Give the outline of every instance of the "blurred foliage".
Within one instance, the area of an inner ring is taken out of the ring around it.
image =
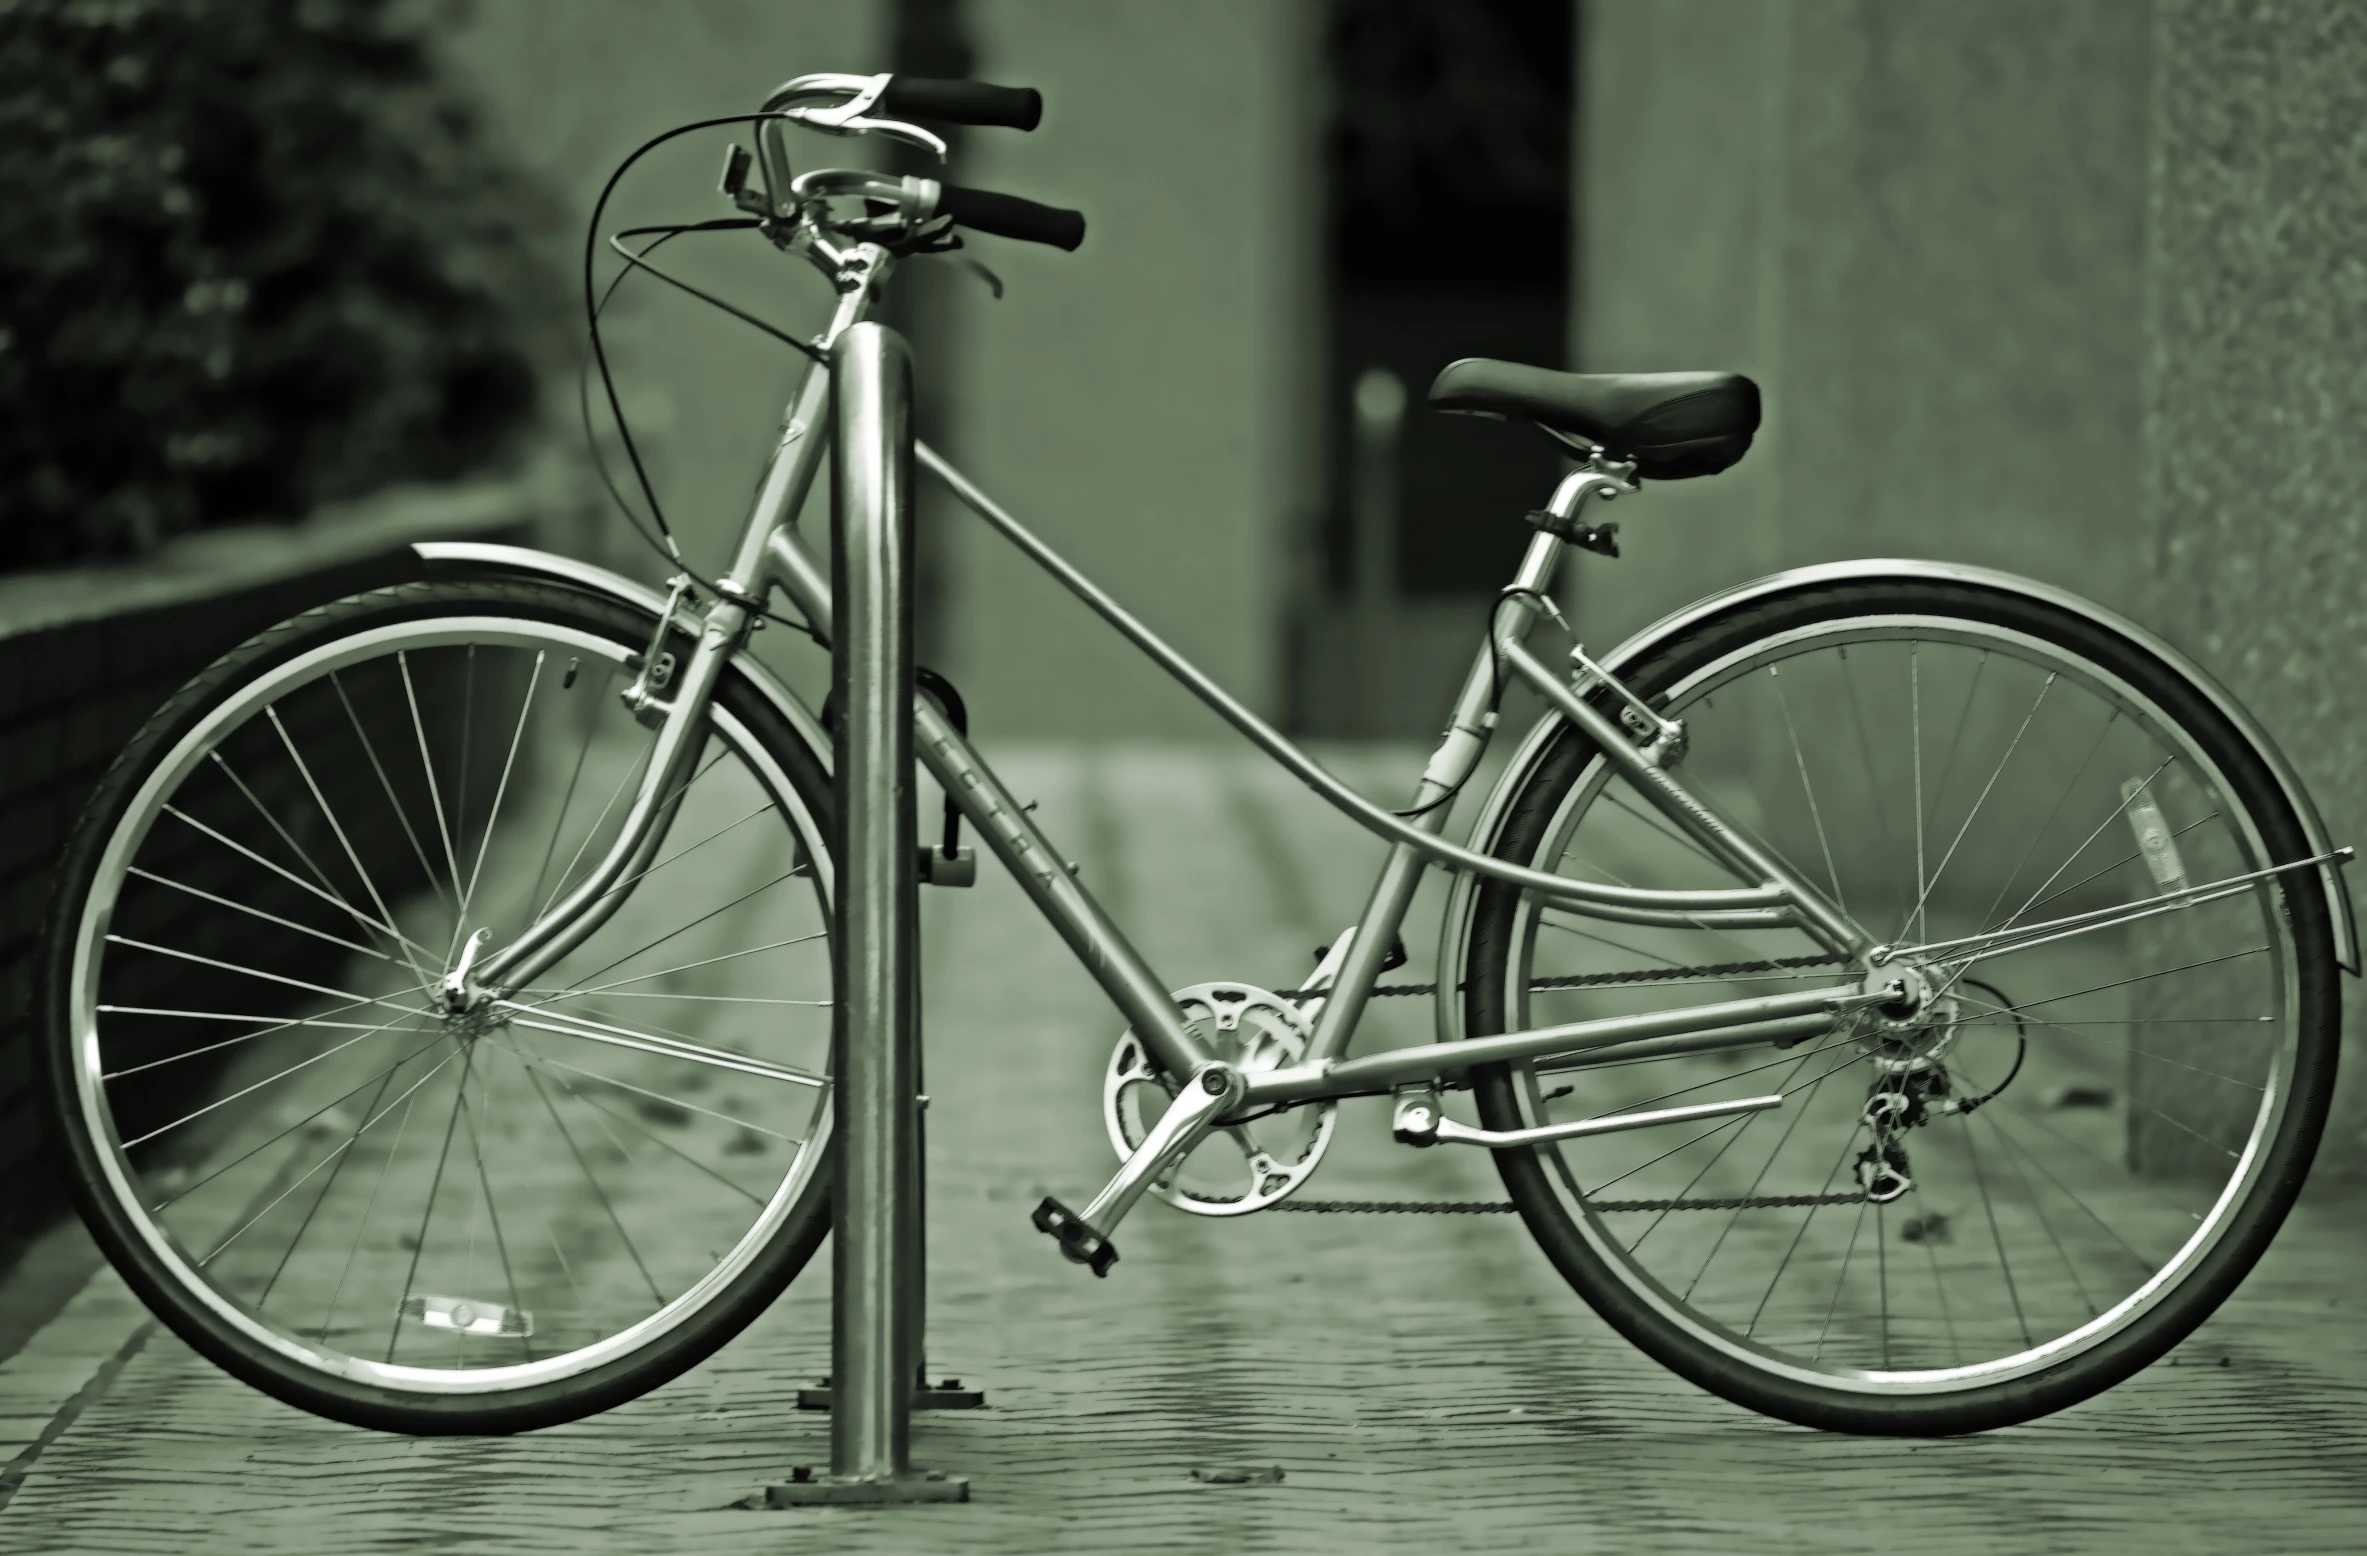
[[[0,0],[0,390],[0,568],[142,552],[169,535],[207,524],[299,516],[314,504],[401,480],[451,478],[501,459],[534,418],[537,350],[561,296],[524,237],[547,209],[484,142],[459,94],[439,79],[426,39],[452,8],[377,0]]]

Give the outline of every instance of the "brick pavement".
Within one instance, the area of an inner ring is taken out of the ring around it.
[[[0,1551],[567,1551],[1507,1550],[2350,1551],[2367,1544],[2367,1366],[2357,1281],[2367,1247],[2352,1198],[2316,1192],[2245,1289],[2172,1359],[2098,1400],[2034,1425],[1962,1440],[1903,1443],[1830,1437],[1751,1416],[1683,1385],[1609,1333],[1549,1270],[1512,1217],[1188,1219],[1149,1205],[1118,1236],[1125,1260],[1105,1283],[1061,1263],[1024,1220],[1039,1194],[1086,1195],[1109,1169],[1094,1101],[1114,1022],[1099,995],[992,869],[973,893],[929,896],[933,1369],[985,1385],[991,1409],[919,1419],[916,1459],[973,1477],[975,1501],[956,1508],[767,1512],[737,1505],[790,1466],[827,1458],[825,1422],[790,1408],[794,1388],[827,1366],[827,1273],[819,1263],[751,1332],[671,1387],[595,1420],[517,1439],[409,1441],[320,1422],[233,1384],[152,1326],[109,1273],[94,1279],[0,1371],[0,1454],[12,1453]],[[1002,765],[1168,978],[1284,981],[1352,914],[1374,852],[1288,779],[1230,753],[1120,748],[1015,751]],[[1479,1153],[1400,1151],[1372,1103],[1348,1105],[1317,1194],[1493,1199],[1494,1177]],[[1418,1040],[1429,1016],[1421,1001],[1382,1001],[1374,1040]],[[1280,1486],[1201,1485],[1191,1469],[1279,1464]]]

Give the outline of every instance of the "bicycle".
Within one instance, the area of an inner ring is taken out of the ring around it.
[[[1367,802],[1243,707],[925,445],[916,457],[974,511],[1270,756],[1390,846],[1361,915],[1294,988],[1231,980],[1175,990],[1153,973],[968,739],[949,687],[915,700],[916,744],[949,809],[916,869],[959,885],[970,823],[1127,1021],[1104,1074],[1103,1123],[1121,1165],[1081,1210],[1047,1199],[1033,1218],[1071,1260],[1108,1275],[1120,1222],[1146,1193],[1192,1215],[1396,1208],[1302,1202],[1345,1096],[1386,1096],[1400,1143],[1489,1149],[1519,1218],[1569,1284],[1625,1336],[1686,1379],[1757,1411],[1834,1431],[1950,1434],[2026,1420],[2096,1394],[2160,1357],[2230,1294],[2287,1215],[2325,1122],[2337,1051],[2338,968],[2358,973],[2357,931],[2336,848],[2275,746],[2236,702],[2160,638],[2056,588],[1976,568],[1880,560],[1785,572],[1687,606],[1599,658],[1571,642],[1559,667],[1530,643],[1568,625],[1548,591],[1567,553],[1618,554],[1595,506],[1732,465],[1757,430],[1758,391],[1737,374],[1583,375],[1467,360],[1439,375],[1432,405],[1537,426],[1577,458],[1548,500],[1406,809]],[[822,271],[838,300],[806,371],[728,571],[655,592],[583,563],[505,546],[420,545],[423,578],[308,611],[220,659],[155,715],[102,781],[65,851],[37,997],[45,1078],[83,1214],[124,1277],[179,1335],[237,1377],[318,1414],[392,1431],[513,1431],[572,1419],[646,1392],[716,1349],[800,1273],[825,1231],[831,1141],[830,724],[743,650],[780,589],[818,640],[830,631],[830,579],[795,522],[828,441],[829,343],[867,316],[895,267],[975,231],[1075,249],[1081,216],[931,180],[789,166],[788,126],[943,148],[916,120],[1032,128],[1036,94],[975,83],[807,75],[732,122],[756,126],[722,180],[745,228]],[[1382,988],[1417,880],[1452,870],[1434,990]],[[1444,835],[1516,683],[1546,705],[1458,845]],[[1432,993],[1437,1042],[1350,1056],[1369,998]]]

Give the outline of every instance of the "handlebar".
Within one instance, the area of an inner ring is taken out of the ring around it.
[[[955,124],[1033,131],[1041,121],[1042,99],[1036,89],[1005,87],[974,81],[898,76],[892,76],[874,103],[876,112],[892,117],[911,117]]]
[[[1080,246],[1085,234],[1085,217],[1077,210],[1054,207],[1007,194],[943,184],[936,205],[937,213],[950,217],[956,225],[976,231],[1073,251]]]

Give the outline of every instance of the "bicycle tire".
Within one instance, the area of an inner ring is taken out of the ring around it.
[[[324,605],[260,634],[202,671],[148,722],[105,775],[69,837],[44,934],[36,1004],[43,1089],[66,1180],[97,1243],[158,1318],[225,1371],[293,1406],[359,1426],[414,1434],[507,1433],[567,1422],[643,1394],[714,1353],[807,1266],[829,1219],[829,779],[824,764],[745,676],[727,673],[675,822],[745,798],[760,807],[656,890],[646,884],[499,1023],[462,1033],[438,1013],[414,1014],[400,1038],[429,1037],[337,1099],[333,1089],[387,1049],[309,1058],[232,1095],[247,1059],[288,1029],[377,1045],[364,1023],[304,1015],[332,991],[408,1008],[436,922],[521,915],[596,859],[644,731],[614,694],[648,647],[655,621],[613,600],[545,582],[488,577],[403,584]],[[232,1062],[175,1138],[140,1144],[126,1122],[158,1116],[110,1057],[150,1038],[104,996],[161,947],[124,933],[164,892],[139,861],[217,845],[215,867],[238,869],[187,922],[203,955],[170,948],[173,997],[154,1001],[182,1061],[196,1013],[222,1029],[201,994],[230,982],[283,995],[280,1005],[229,1006],[280,1022],[229,1040]],[[802,941],[652,973],[644,945],[605,988],[563,979],[647,931],[647,915],[690,911],[737,887],[733,869],[790,859],[781,883],[668,935],[676,953],[711,948],[729,923],[800,926]],[[677,1012],[759,1010],[770,1023],[762,1042],[732,1034],[677,1052],[638,1014],[665,1000],[675,1039],[694,1041]],[[444,1106],[443,1146],[413,1234],[373,1219],[419,1180],[432,1130],[382,1127],[406,1084],[401,1126]],[[230,1238],[197,1257],[193,1180],[246,1201],[202,1224]],[[281,1135],[234,1153],[324,1093],[333,1097],[270,1172]],[[310,1208],[266,1282],[244,1272],[309,1198]],[[271,788],[266,723],[304,779]],[[351,1222],[350,1240],[317,1324],[290,1304],[317,1301]],[[422,1285],[456,1267],[478,1273],[456,1299]],[[468,1205],[465,1263],[438,1211]],[[766,1044],[817,1056],[808,1086]],[[392,887],[407,841],[421,868],[407,896]],[[812,996],[793,1001],[731,992],[794,983]],[[398,759],[405,712],[419,743],[415,773]],[[176,799],[214,838],[162,820]],[[253,806],[197,788],[226,774]],[[532,886],[522,886],[545,820],[550,834]],[[599,815],[585,822],[612,769],[622,774]],[[377,787],[402,828],[365,809]],[[717,1078],[760,1099],[706,1093]],[[480,694],[488,738],[470,744]],[[654,874],[713,838],[646,865]],[[447,694],[465,666],[457,723]],[[266,1114],[263,1098],[310,1087]],[[393,993],[353,977],[372,965]],[[550,1246],[528,1246],[536,1214]],[[316,1141],[352,1131],[324,1157]],[[567,842],[577,857],[549,877]]]
[[[1605,1136],[1600,1158],[1586,1159],[1595,1142],[1508,1149],[1494,1153],[1507,1191],[1548,1260],[1614,1329],[1682,1377],[1737,1404],[1788,1421],[1833,1431],[1888,1435],[1938,1435],[1975,1431],[2025,1421],[2091,1397],[2161,1357],[2221,1304],[2255,1263],[2294,1202],[2325,1124],[2338,1048],[2339,999],[2326,903],[2312,871],[2276,875],[2221,906],[2183,909],[2159,943],[2132,929],[2119,955],[2133,968],[2124,1015],[2105,1018],[2112,983],[2053,996],[2059,951],[2030,950],[1976,965],[1970,977],[1994,976],[2012,992],[1966,996],[1935,1052],[1939,1022],[1881,1051],[1928,1087],[1957,1088],[1931,1100],[1935,1109],[1971,1101],[1974,1108],[1926,1115],[1915,1128],[1882,1137],[1906,1151],[1916,1199],[1900,1201],[1906,1220],[1869,1201],[1863,1186],[1889,1187],[1872,1168],[1848,1166],[1852,1146],[1871,1152],[1880,1141],[1855,1112],[1855,1092],[1836,1090],[1841,1112],[1856,1125],[1819,1182],[1822,1150],[1797,1171],[1785,1158],[1792,1130],[1815,1115],[1822,1078],[1849,1060],[1871,1074],[1869,1040],[1839,1045],[1830,1069],[1819,1059],[1814,1086],[1790,1077],[1771,1083],[1791,1057],[1753,1052],[1750,1070],[1723,1070],[1738,1060],[1697,1056],[1669,1062],[1661,1083],[1647,1082],[1653,1063],[1567,1076],[1582,1108],[1591,1089],[1627,1087],[1695,1101],[1718,1074],[1731,1095],[1776,1084],[1787,1106],[1728,1120],[1676,1145],[1664,1130]],[[1756,749],[1764,759],[1741,768],[1754,794],[1776,794],[1797,766],[1800,800],[1767,799],[1746,825],[1820,887],[1859,889],[1838,861],[1864,849],[1878,818],[1867,805],[1835,805],[1835,784],[1818,807],[1813,772],[1844,770],[1857,734],[1836,716],[1827,741],[1800,741],[1792,699],[1810,704],[1811,672],[1833,668],[1816,645],[1838,650],[1843,675],[1826,681],[1822,710],[1836,713],[1842,684],[1854,705],[1865,681],[1889,680],[1893,717],[1863,749],[1869,796],[1881,789],[1875,774],[1906,765],[1889,753],[1908,721],[1901,679],[1915,687],[1913,814],[1924,851],[1905,890],[1917,893],[1906,921],[1928,912],[1941,876],[1923,877],[1948,826],[1923,830],[1926,812],[1955,826],[1947,795],[1924,791],[1941,744],[1925,741],[1920,702],[1928,679],[1981,643],[1993,657],[1948,672],[1970,686],[1955,732],[2004,730],[2017,715],[2021,692],[1998,713],[1979,701],[1984,674],[2039,680],[2039,701],[2064,709],[2084,689],[2106,713],[2088,755],[2002,881],[2010,892],[1990,902],[2023,901],[2024,865],[2034,853],[2058,851],[2079,829],[2056,830],[2075,792],[2082,816],[2104,817],[2079,850],[2109,839],[2068,875],[2061,863],[2030,900],[2071,878],[2081,891],[2168,890],[2166,881],[2149,886],[2140,799],[2157,794],[2174,821],[2199,817],[2174,830],[2197,882],[2309,856],[2302,828],[2265,760],[2192,683],[2141,646],[2067,610],[1973,585],[1909,580],[1870,580],[1811,587],[1733,607],[1694,624],[1648,653],[1626,677],[1636,691],[1687,720],[1694,744],[1682,770],[1709,785],[1733,781],[1733,753]],[[1600,798],[1619,795],[1590,743],[1567,728],[1520,782],[1493,844],[1497,855],[1543,869],[1596,860],[1617,835],[1680,873],[1686,860]],[[1541,1023],[1528,1013],[1540,957],[1576,954],[1551,949],[1579,936],[1540,936],[1541,911],[1509,889],[1488,885],[1475,894],[1464,966],[1466,1031],[1478,1036]],[[2198,1051],[2177,1047],[2185,1022],[2204,1035],[2237,1018],[2196,1000],[2202,992],[2239,989],[2276,1005],[2257,1027],[2237,1028],[2223,1068],[2244,1073],[2197,1080],[2170,1069]],[[1473,1075],[1479,1117],[1492,1129],[1521,1128],[1555,1117],[1552,1095],[1529,1066],[1498,1066]],[[2194,1231],[2175,1225],[2150,1246],[2171,1248],[2148,1292],[2135,1273],[2151,1255],[2125,1239],[2128,1295],[2099,1273],[2121,1256],[2068,1212],[2076,1200],[2103,1226],[2090,1200],[2128,1218],[2110,1233],[2146,1241],[2171,1222],[2170,1207],[2193,1219]],[[2045,792],[2019,775],[2043,760],[2049,777],[2070,767],[2074,741],[2030,738],[2030,714],[1988,782],[2026,822],[2037,810],[2011,797],[2017,786]],[[2096,751],[2120,753],[2140,725],[2159,734],[2171,750],[2156,784],[2134,764],[2112,800],[2113,755],[2095,768]],[[2261,948],[2230,953],[2215,964],[2173,961],[2178,935],[2196,938],[2257,924],[2264,932]],[[1666,940],[1649,941],[1652,932],[1605,925],[1625,945],[1672,961],[1715,962],[1725,958],[1683,949],[1697,931],[1668,931]],[[2126,1050],[2108,1084],[2045,1086],[2046,1074],[2077,1077],[2077,1064],[2094,1062],[2089,1040]],[[1923,1283],[1928,1263],[1929,1310],[1893,1334],[1893,1284]],[[1811,1245],[1833,1284],[1829,1300],[1812,1287],[1803,1301],[1777,1291],[1805,1281],[1797,1255]],[[1755,1249],[1763,1267],[1748,1280],[1734,1275],[1735,1299],[1728,1305],[1709,1273],[1722,1256],[1730,1267]],[[1977,1320],[2004,1335],[1997,1356],[1966,1358],[1963,1339]],[[2117,802],[2138,832],[2136,848],[2085,883],[2075,876],[2130,843],[2111,809]],[[2152,1114],[2177,1123],[2167,1105],[2189,1109],[2197,1146],[2176,1139]],[[1906,677],[1873,646],[1902,637],[1934,647],[1906,649]],[[1991,875],[2013,852],[1976,838],[1972,860]],[[2002,1287],[2021,1332],[2018,1351],[2001,1296],[1975,1315],[1965,1299]],[[2026,1201],[1999,1216],[1997,1199],[2010,1167]],[[2039,1334],[2041,1300],[2069,1315],[2061,1333]],[[1804,1307],[1793,1339],[1770,1341],[1786,1306]],[[2217,1083],[2244,1083],[2247,1074],[2260,1077],[2257,1107]],[[2226,1151],[2243,1128],[2239,1166],[2217,1169],[2211,1151]],[[1708,879],[1648,880],[1632,868],[1617,878],[1632,884],[1711,885]],[[1973,837],[1984,804],[1974,803],[1954,838],[1958,845]],[[1731,731],[1757,730],[1723,751],[1713,748],[1720,721]],[[1786,1129],[1754,1177],[1746,1170],[1776,1129]],[[1764,934],[1754,942],[1762,956],[1798,946]],[[1857,1198],[1857,1211],[1810,1203],[1820,1188],[1828,1199]],[[1825,1308],[1812,1353],[1806,1337],[1816,1302]],[[1745,1306],[1767,1264],[1775,1267],[1754,1309]],[[2273,1052],[2250,1040],[2274,1018]],[[2053,1177],[2067,1160],[2081,1162],[2085,1176]],[[2224,820],[2198,796],[2207,789],[2227,808]],[[1620,1159],[1606,1143],[1647,1141]],[[2206,1191],[2216,1170],[2230,1173],[2214,1200]],[[1880,1279],[1879,1325],[1865,1289]],[[1634,1100],[1599,1101],[1591,1111],[1615,1112]],[[1853,642],[1867,644],[1854,671],[1846,665]],[[2014,1249],[2024,1251],[2022,1285],[2015,1285]],[[2120,1182],[2106,1148],[2120,1141]],[[1904,850],[1907,811],[1900,809],[1897,846]],[[2191,991],[2179,1013],[2168,1014],[2180,989]],[[1874,1270],[1862,1261],[1870,1223]],[[1991,1242],[2002,1281],[1986,1270]],[[2091,960],[2108,956],[2091,945],[2075,953]],[[1759,1129],[1748,1153],[1734,1142]],[[1892,842],[1887,814],[1880,828],[1885,845]],[[1779,1206],[1786,1191],[1811,1191]],[[2055,1241],[2050,1257],[2036,1228]],[[1622,1177],[1620,1161],[1642,1161]],[[1570,1019],[1564,1004],[1549,1019]],[[2050,1220],[2049,1203],[2066,1206]]]

